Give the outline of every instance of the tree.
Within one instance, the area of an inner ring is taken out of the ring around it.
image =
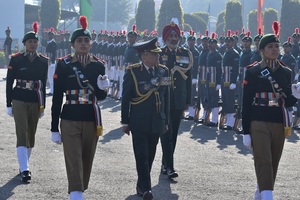
[[[41,24],[41,30],[45,29],[44,28],[48,29],[48,28],[52,27],[55,29],[57,29],[58,23],[60,19],[61,11],[61,4],[60,0],[42,0],[41,2],[41,6],[39,11],[39,15]]]
[[[251,10],[248,15],[248,29],[251,33],[253,37],[254,36],[257,35],[258,31],[258,27],[257,29],[258,25],[257,16],[257,10]]]
[[[191,14],[199,17],[203,19],[206,24],[208,24],[209,20],[209,13],[205,12],[193,12],[195,13],[191,13]]]
[[[278,21],[278,11],[272,8],[267,8],[269,9],[265,9],[263,20],[264,28],[264,32],[265,34],[269,33],[273,33],[272,27],[272,23],[275,21]]]
[[[184,20],[183,17],[183,12],[180,0],[163,0],[159,11],[157,26],[158,34],[161,34],[162,32],[163,27],[168,24],[170,24],[172,18],[178,18],[179,22],[179,28],[182,29],[183,27]]]
[[[217,17],[216,29],[215,32],[220,36],[224,33],[225,23],[225,14],[226,10],[224,10],[220,12]]]
[[[154,0],[140,0],[135,18],[136,22],[137,28],[142,31],[148,28],[149,32],[155,29],[155,4]]]
[[[298,0],[297,1],[293,0],[282,0],[281,14],[280,23],[281,26],[280,37],[282,41],[286,41],[288,37],[289,36],[293,33],[295,28],[298,27],[300,27],[300,23],[298,14],[300,9],[300,4]]]
[[[231,0],[226,3],[225,21],[225,30],[231,30],[235,31],[238,30],[242,30],[243,25],[242,14],[242,8],[241,3],[237,0]]]
[[[188,23],[196,33],[202,33],[200,32],[204,33],[207,28],[207,24],[203,19],[198,16],[191,14],[184,14],[184,21],[187,25]],[[186,31],[190,31],[185,29],[184,29]]]

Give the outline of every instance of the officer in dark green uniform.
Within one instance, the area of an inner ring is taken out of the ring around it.
[[[128,134],[131,132],[132,136],[134,153],[135,156],[138,179],[136,188],[138,195],[143,196],[143,200],[149,200],[153,198],[151,190],[151,181],[150,174],[156,151],[156,147],[161,134],[167,134],[169,119],[169,87],[170,83],[169,71],[166,66],[159,64],[159,53],[162,50],[156,46],[157,38],[144,42],[139,42],[134,44],[133,47],[137,50],[142,63],[138,63],[128,66],[124,78],[122,98],[121,121],[123,125],[122,129],[124,133]]]
[[[26,33],[22,41],[27,50],[23,53],[19,53],[12,55],[7,72],[6,95],[7,113],[12,117],[14,117],[17,137],[17,153],[19,165],[19,169],[21,173],[21,178],[24,183],[31,179],[31,173],[29,170],[29,159],[32,149],[35,144],[35,137],[38,121],[44,114],[45,102],[45,87],[47,78],[48,64],[48,58],[36,52],[38,45],[38,25],[36,21],[33,25],[34,31]],[[13,89],[14,80],[16,84]]]
[[[169,129],[167,133],[161,136],[161,141],[163,154],[162,165],[162,173],[167,174],[169,178],[173,178],[178,177],[178,175],[174,168],[174,155],[176,144],[179,127],[181,122],[184,110],[186,110],[191,102],[191,89],[192,81],[191,72],[193,64],[193,57],[191,52],[187,49],[183,47],[179,47],[180,37],[180,30],[177,24],[171,21],[171,24],[164,26],[162,34],[163,40],[166,46],[162,48],[162,52],[160,54],[160,63],[167,66],[170,71],[170,74],[173,82],[172,83],[170,91],[170,122]]]
[[[54,92],[52,102],[52,120],[51,125],[52,141],[56,143],[63,142],[63,146],[69,187],[70,199],[79,200],[83,199],[83,193],[88,187],[92,165],[97,144],[98,138],[102,133],[101,111],[98,102],[106,98],[109,81],[105,72],[105,68],[102,61],[89,53],[91,46],[91,34],[87,27],[87,20],[85,16],[80,16],[79,20],[82,27],[74,31],[71,38],[72,47],[75,49],[75,55],[69,55],[58,60],[54,77]],[[62,108],[64,93],[66,98]],[[61,118],[60,125],[59,130],[59,118]]]

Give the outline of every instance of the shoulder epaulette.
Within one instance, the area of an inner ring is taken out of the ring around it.
[[[160,64],[157,66],[163,68],[166,70],[168,70],[168,67],[164,66],[166,65]]]
[[[11,57],[16,57],[21,55],[23,53],[17,52],[19,53],[12,54]]]
[[[280,60],[278,60],[280,64],[281,65],[285,67],[288,67],[288,65],[287,65],[283,62]]]
[[[130,69],[138,67],[142,64],[139,63],[135,63],[135,64],[130,65],[126,67],[127,70]]]
[[[255,62],[245,67],[248,69],[256,65],[257,65],[258,62],[256,60]]]
[[[106,61],[97,57],[98,56],[92,55],[93,59],[94,59],[104,64],[105,62],[106,64]]]
[[[39,56],[48,60],[51,59],[45,55],[40,53]]]

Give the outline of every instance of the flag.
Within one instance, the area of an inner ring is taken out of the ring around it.
[[[87,17],[88,21],[89,23],[91,19],[91,10],[92,12],[91,0],[80,0],[80,15],[83,15]]]
[[[263,27],[262,22],[262,16],[263,18],[262,13],[262,8],[264,1],[265,0],[258,0],[258,5],[257,14],[258,28],[259,29],[263,30],[262,25]]]

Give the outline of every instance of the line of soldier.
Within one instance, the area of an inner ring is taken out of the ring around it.
[[[192,82],[193,86],[192,99],[195,99],[190,105],[185,119],[190,120],[212,127],[219,127],[219,129],[232,130],[242,133],[241,122],[241,115],[243,80],[247,66],[260,61],[261,57],[258,47],[259,42],[263,35],[262,31],[259,29],[257,34],[252,38],[250,32],[245,32],[243,28],[241,35],[238,31],[235,32],[228,30],[226,36],[223,34],[218,38],[215,32],[210,37],[207,30],[204,36],[196,38],[192,30],[185,41],[184,35],[182,44],[192,52],[195,61],[192,72]],[[299,44],[300,39],[299,28],[296,28],[294,33],[282,45],[282,52],[279,59],[293,70],[294,83],[299,80],[299,72],[300,56],[298,56],[300,51]],[[300,117],[300,108],[298,107],[293,123],[294,128],[299,129],[298,125]],[[200,117],[200,109],[203,109],[203,115]],[[289,112],[292,120],[292,107]]]

